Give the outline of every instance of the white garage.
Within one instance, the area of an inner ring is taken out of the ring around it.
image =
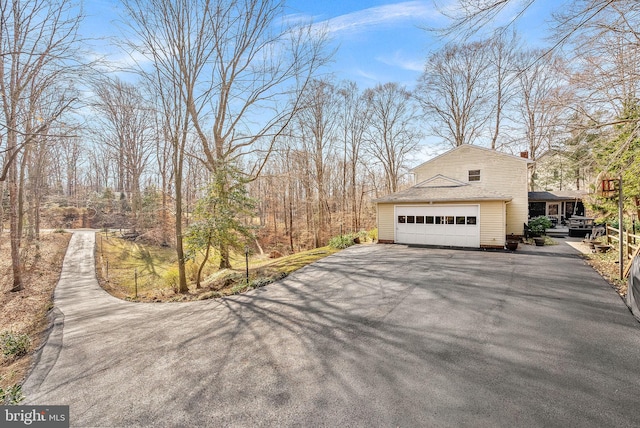
[[[395,243],[443,246],[468,247],[480,248],[480,205],[436,205],[420,206],[398,205],[395,208],[394,222],[395,228]]]

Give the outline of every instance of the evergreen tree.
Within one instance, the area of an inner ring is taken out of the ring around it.
[[[636,160],[640,157],[640,104],[638,99],[631,99],[625,103],[622,113],[616,122],[611,133],[595,141],[593,148],[594,161],[598,172],[604,177],[615,179],[622,176],[623,184],[623,194],[625,201],[625,209],[634,209],[637,216],[640,216],[640,162]],[[599,197],[594,201],[593,208],[603,213],[605,217],[617,217],[618,207],[617,197],[610,199]]]
[[[211,248],[215,248],[220,258],[219,269],[231,268],[230,257],[230,250],[242,252],[247,241],[253,238],[253,231],[250,220],[254,212],[256,204],[254,200],[248,196],[246,187],[247,181],[237,167],[227,164],[220,164],[215,170],[213,180],[206,189],[206,193],[197,203],[193,213],[194,222],[190,225],[185,238],[189,259],[194,259],[198,252],[203,252],[203,259],[199,266],[196,281],[199,287],[203,269],[208,262]]]

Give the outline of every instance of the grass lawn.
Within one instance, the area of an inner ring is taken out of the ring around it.
[[[96,273],[102,287],[109,292],[117,297],[125,299],[136,299],[136,295],[142,299],[153,298],[167,294],[165,291],[172,291],[172,287],[168,280],[171,276],[171,269],[176,265],[177,259],[175,251],[171,248],[155,246],[148,246],[129,241],[111,233],[106,234],[101,232],[96,234]]]
[[[177,259],[174,249],[160,247],[133,242],[111,234],[98,233],[96,240],[96,270],[100,285],[114,296],[128,300],[154,302],[199,300],[235,294],[273,282],[308,264],[339,251],[328,246],[270,260],[267,255],[252,255],[249,259],[249,280],[247,284],[245,258],[244,254],[232,254],[232,269],[217,270],[218,260],[215,254],[211,256],[202,275],[200,288],[196,287],[195,280],[199,263],[188,262],[186,266],[189,293],[176,293],[174,289],[177,281]]]

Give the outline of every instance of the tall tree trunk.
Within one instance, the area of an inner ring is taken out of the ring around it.
[[[289,201],[289,240],[291,252],[294,253],[295,251],[294,247],[293,234],[293,206],[291,196],[290,194]]]
[[[226,245],[221,245],[220,247],[219,245],[220,256],[220,260],[219,269],[231,269],[230,256],[229,247]]]
[[[207,243],[205,251],[204,258],[198,269],[197,273],[196,282],[196,288],[200,289],[201,287],[201,278],[203,270],[208,260],[210,252],[212,237],[210,233],[207,238]]]
[[[178,292],[182,293],[186,293],[188,289],[186,278],[185,260],[183,243],[182,220],[183,215],[182,200],[182,183],[183,165],[184,149],[176,142],[177,147],[174,150],[175,185],[175,193],[176,197],[175,208],[175,223],[176,251],[178,259],[179,282],[178,287]],[[183,138],[186,140],[186,134]]]
[[[4,232],[4,205],[5,185],[5,181],[0,181],[0,234]]]
[[[19,192],[18,185],[17,162],[15,161],[10,163],[8,178],[9,201],[10,203],[9,211],[10,219],[10,240],[13,280],[11,291],[16,292],[24,289],[22,281],[22,268],[20,258],[20,252],[21,240],[19,220],[20,220],[19,211]],[[10,158],[16,149],[15,144],[12,149],[8,153]]]

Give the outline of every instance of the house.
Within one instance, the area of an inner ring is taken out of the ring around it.
[[[537,157],[531,169],[530,188],[531,191],[570,191],[583,192],[588,188],[588,184],[593,181],[592,171],[590,166],[575,160],[577,154],[564,150],[550,149]]]
[[[523,235],[528,216],[528,166],[531,160],[472,145],[461,145],[412,169],[417,184],[407,189],[375,200],[377,207],[378,239],[379,243],[395,243],[484,248],[503,248],[508,235]]]

